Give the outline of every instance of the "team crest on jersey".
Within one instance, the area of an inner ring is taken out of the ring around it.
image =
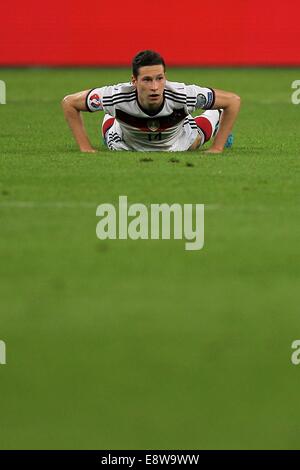
[[[152,119],[147,121],[147,127],[153,132],[157,131],[159,129],[160,125],[160,121],[157,119]]]
[[[95,109],[99,109],[101,106],[100,96],[99,95],[95,93],[96,94],[93,94],[90,98],[90,103],[91,107],[93,107]]]

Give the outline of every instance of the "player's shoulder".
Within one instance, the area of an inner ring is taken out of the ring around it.
[[[181,82],[173,82],[167,81],[165,88],[165,96],[167,100],[175,106],[183,105],[187,105],[188,107],[195,106],[196,102],[196,97],[197,95],[195,91],[191,86]]]
[[[103,88],[102,99],[111,98],[116,98],[134,96],[135,94],[135,90],[134,86],[130,83],[125,82],[127,83],[121,83],[113,85],[109,85]]]
[[[95,111],[106,110],[118,104],[125,102],[131,102],[136,100],[136,96],[135,89],[131,83],[120,83],[115,85],[109,85],[91,89],[87,94],[86,99],[86,106],[88,110],[92,112]]]
[[[164,93],[167,100],[173,107],[177,107],[181,105],[186,105],[187,101],[187,91],[185,83],[177,82],[166,81]]]
[[[178,94],[182,94],[182,95],[186,94],[186,85],[185,83],[169,81],[167,79],[165,87],[165,91],[172,93]]]

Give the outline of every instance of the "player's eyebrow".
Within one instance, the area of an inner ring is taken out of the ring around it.
[[[155,78],[163,78],[163,74],[158,74],[158,75],[154,77],[150,76],[143,76],[142,79],[151,79],[151,80]]]

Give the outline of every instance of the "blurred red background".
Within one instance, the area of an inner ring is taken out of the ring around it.
[[[128,2],[117,0],[113,2],[92,0],[88,2],[52,0],[43,4],[36,0],[24,2],[8,0],[1,7],[0,48],[0,65],[129,65],[132,57],[140,50],[147,48],[155,49],[163,55],[169,65],[300,65],[300,53],[299,40],[300,34],[299,7],[296,0],[284,3],[280,1],[237,0],[205,2],[190,0],[186,3],[176,1],[171,4],[160,2],[139,2],[135,0]]]

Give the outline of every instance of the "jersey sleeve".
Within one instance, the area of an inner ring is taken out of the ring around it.
[[[86,98],[86,105],[87,109],[91,112],[99,111],[101,110],[110,115],[115,117],[116,111],[116,106],[124,102],[130,102],[136,100],[136,95],[134,87],[129,83],[121,83],[123,84],[111,85],[105,86],[101,88],[95,88],[89,91]]]
[[[103,88],[97,88],[91,89],[88,93],[86,97],[86,106],[89,112],[103,111],[103,107],[102,98],[105,92],[106,87],[101,87]]]
[[[196,109],[203,109],[205,110],[210,109],[214,106],[215,100],[215,93],[213,89],[205,87],[201,87],[196,85],[187,85],[186,88],[187,97],[188,103],[192,104],[192,111]]]

